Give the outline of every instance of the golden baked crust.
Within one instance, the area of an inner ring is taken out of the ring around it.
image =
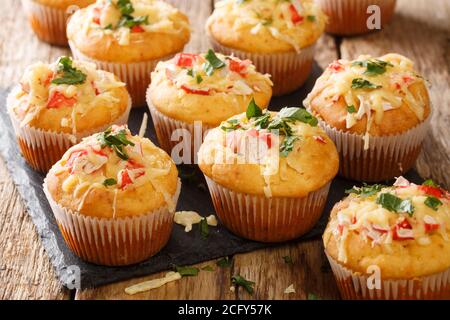
[[[20,121],[21,125],[26,125],[48,131],[76,134],[86,132],[112,123],[126,112],[130,106],[130,99],[124,83],[120,82],[114,75],[108,72],[96,69],[95,65],[86,62],[74,61],[66,57],[62,57],[52,64],[37,63],[27,68],[18,86],[13,90],[8,99],[8,110]],[[76,71],[85,76],[85,80],[79,83],[69,84],[57,84],[52,82],[63,77],[64,71],[60,70],[62,66],[61,61],[67,61]]]
[[[338,167],[338,155],[334,144],[323,131],[320,127],[310,125],[297,120],[289,121],[288,125],[291,129],[294,140],[289,151],[282,153],[283,146],[287,139],[285,135],[280,134],[281,139],[274,131],[263,129],[256,129],[255,118],[248,120],[246,114],[241,114],[230,119],[208,133],[198,153],[199,166],[203,173],[217,183],[236,192],[277,197],[303,197],[314,191],[318,190],[332,180],[337,173]],[[225,129],[236,125],[240,126],[237,130]],[[270,113],[272,120],[277,118],[277,113]]]
[[[153,73],[149,93],[150,103],[162,113],[172,118],[185,122],[192,123],[196,121],[201,121],[208,126],[217,126],[223,121],[246,110],[248,104],[253,97],[258,105],[266,108],[270,100],[272,92],[270,77],[257,72],[249,60],[243,61],[235,57],[226,57],[220,54],[216,54],[210,50],[208,54],[216,57],[224,63],[220,69],[215,69],[211,75],[207,75],[204,69],[208,62],[205,58],[206,54],[179,54],[169,61],[160,62]]]
[[[91,4],[95,2],[97,0],[33,0],[34,2],[50,7],[64,10],[73,5],[82,8],[86,7]]]
[[[384,136],[402,133],[418,125],[427,119],[431,111],[428,91],[424,80],[416,73],[410,60],[398,54],[388,54],[378,58],[373,58],[369,56],[362,56],[354,61],[340,60],[332,63],[317,81],[315,86],[304,102],[305,106],[315,115],[332,127],[342,131],[360,134],[368,133],[372,136]],[[353,79],[361,79],[382,87],[378,89],[362,89],[352,88]],[[359,65],[368,62],[373,64],[369,67],[376,73],[367,75],[367,67]],[[370,110],[370,119],[369,126],[366,108]],[[380,61],[391,65],[380,66]],[[354,109],[349,111],[348,107],[353,105]],[[360,107],[364,102],[364,108]]]
[[[128,145],[123,147],[129,158],[125,160],[119,158],[117,153],[107,146],[102,148],[98,138],[105,133],[96,134],[85,139],[79,144],[72,147],[65,154],[51,169],[47,175],[46,180],[47,188],[53,200],[61,206],[88,216],[110,218],[116,218],[146,214],[164,206],[175,207],[172,199],[177,190],[178,174],[175,164],[165,152],[155,146],[149,139],[132,136],[127,128],[114,126],[111,134],[116,134],[122,131],[125,132],[126,139],[132,142],[134,146]],[[106,179],[115,179],[109,183],[104,184]]]
[[[288,1],[268,0],[249,0],[240,3],[234,0],[217,1],[213,14],[208,18],[206,26],[207,33],[222,45],[236,49],[254,53],[277,53],[298,51],[315,43],[324,31],[326,21],[326,17],[318,6],[310,0],[294,0]]]
[[[71,44],[83,54],[91,58],[104,61],[131,63],[158,59],[172,55],[177,52],[181,51],[190,38],[189,20],[183,13],[168,4],[161,1],[147,0],[131,0],[134,7],[133,18],[146,18],[148,24],[144,23],[132,27],[119,27],[121,18],[120,13],[114,3],[110,3],[104,0],[98,0],[97,3],[76,12],[69,21],[67,29],[67,36]]]
[[[375,265],[380,268],[382,279],[409,279],[428,275],[444,271],[450,267],[450,215],[449,194],[441,189],[410,184],[402,178],[403,182],[396,187],[384,188],[372,195],[364,197],[353,194],[336,204],[331,213],[329,222],[323,236],[325,251],[334,259],[354,272],[366,273],[369,266]],[[382,193],[390,193],[404,200],[410,200],[414,209],[413,214],[389,211],[376,202]],[[440,194],[437,198],[441,203],[435,210],[425,204],[427,197]]]

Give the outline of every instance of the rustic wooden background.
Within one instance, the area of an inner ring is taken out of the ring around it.
[[[311,292],[323,299],[338,299],[339,295],[332,275],[322,251],[322,245],[320,240],[282,246],[234,256],[231,268],[225,269],[218,268],[213,272],[202,271],[197,277],[185,278],[155,290],[130,297],[124,293],[124,288],[141,281],[161,277],[162,273],[83,291],[69,291],[61,286],[41,245],[40,240],[1,158],[0,159],[0,299],[220,299],[305,299]],[[426,139],[423,151],[417,163],[417,168],[422,177],[431,177],[444,186],[450,187],[450,91],[448,87],[450,82],[449,68],[450,64],[450,1],[436,0],[398,0],[397,12],[392,24],[382,31],[364,36],[340,39],[325,35],[319,42],[316,59],[320,66],[324,67],[338,57],[353,58],[360,54],[380,55],[389,52],[397,52],[412,58],[420,71],[430,82],[434,110],[431,129]],[[2,0],[2,7],[9,10],[0,10],[0,87],[8,87],[19,79],[25,67],[38,60],[51,61],[63,54],[68,54],[68,49],[53,47],[39,42],[29,28],[19,0]],[[193,52],[205,50],[209,47],[203,31],[204,22],[212,10],[212,0],[169,0],[190,16],[193,31],[192,39],[185,51]],[[230,277],[234,273],[256,282],[254,295],[250,296],[241,290],[230,292]],[[296,294],[284,294],[284,289],[294,283]],[[286,264],[281,257],[289,255],[293,258],[293,265]],[[215,265],[214,261],[198,265]]]

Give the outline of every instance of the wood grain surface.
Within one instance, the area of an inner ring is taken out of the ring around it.
[[[201,271],[197,277],[187,277],[158,289],[132,296],[125,294],[124,289],[133,284],[163,276],[164,272],[88,290],[73,292],[64,289],[56,278],[38,236],[7,171],[4,162],[0,158],[0,299],[221,299],[304,299],[313,294],[324,299],[335,299],[339,298],[332,274],[323,253],[321,241],[317,240],[235,255],[230,268],[218,268],[214,261],[198,264],[200,268],[206,265],[214,267],[214,271]],[[450,141],[450,94],[449,90],[450,2],[439,0],[399,0],[395,20],[385,30],[364,36],[340,39],[325,35],[320,39],[315,59],[322,68],[338,57],[351,58],[364,53],[376,55],[394,51],[408,56],[416,62],[418,68],[431,83],[431,95],[434,107],[431,129],[417,165],[420,175],[430,177],[450,188]],[[67,49],[49,46],[37,40],[27,25],[19,0],[3,0],[2,4],[9,9],[0,11],[0,18],[3,23],[0,32],[0,87],[9,87],[19,79],[26,66],[38,60],[51,61],[60,55],[69,53]],[[202,51],[209,47],[203,31],[204,21],[211,12],[213,0],[168,0],[189,15],[192,26],[192,38],[185,50],[191,52]],[[231,276],[237,274],[255,282],[255,291],[252,296],[240,289],[234,292],[230,290]],[[293,283],[296,293],[285,294],[284,290]],[[285,263],[283,256],[292,256],[292,264]]]

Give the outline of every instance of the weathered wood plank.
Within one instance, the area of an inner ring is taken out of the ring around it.
[[[397,13],[392,22],[385,30],[362,37],[346,38],[342,43],[341,49],[343,58],[354,58],[361,54],[381,55],[390,52],[395,52],[406,55],[414,61],[418,69],[431,83],[431,97],[434,108],[430,132],[425,141],[423,150],[416,164],[419,173],[424,177],[431,177],[444,186],[450,187],[450,142],[448,138],[450,134],[449,118],[450,114],[450,91],[448,87],[450,82],[449,68],[450,64],[449,40],[450,34],[450,2],[437,0],[419,0],[415,1],[405,0],[398,1]]]

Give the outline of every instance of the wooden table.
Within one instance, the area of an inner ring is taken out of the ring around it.
[[[2,159],[0,159],[0,299],[220,299],[305,299],[310,292],[324,299],[338,299],[339,295],[319,240],[287,245],[234,256],[232,267],[226,269],[218,268],[213,272],[201,272],[197,277],[185,278],[155,290],[130,297],[124,293],[124,288],[140,281],[161,277],[163,273],[121,282],[90,290],[70,291],[61,286],[42,247],[34,226],[24,207]],[[422,177],[431,177],[444,186],[450,188],[450,92],[449,88],[450,44],[450,2],[439,0],[398,0],[397,13],[392,24],[382,31],[365,36],[341,39],[325,35],[319,41],[316,60],[322,68],[336,58],[354,58],[360,54],[380,55],[389,52],[397,52],[413,59],[421,73],[431,82],[431,96],[434,107],[432,125],[416,167]],[[9,9],[0,11],[0,87],[8,87],[19,79],[25,67],[38,60],[52,61],[60,55],[69,53],[68,49],[53,47],[39,42],[29,28],[18,0],[2,0],[2,6]],[[204,22],[214,6],[211,0],[170,0],[190,16],[193,32],[191,41],[185,51],[197,52],[208,49],[208,42],[204,35]],[[237,273],[256,282],[254,295],[250,296],[241,290],[230,292],[230,276]],[[284,289],[294,283],[296,294],[284,294]],[[294,264],[286,264],[282,257],[290,254]],[[214,261],[197,265],[215,265]]]

